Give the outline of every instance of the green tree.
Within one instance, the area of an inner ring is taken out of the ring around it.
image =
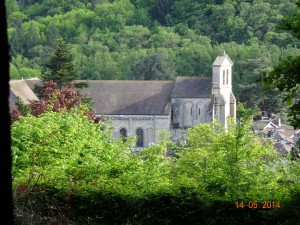
[[[263,72],[257,81],[263,83],[266,90],[271,88],[273,86],[277,87],[285,96],[284,101],[289,105],[288,114],[288,118],[292,125],[296,128],[300,128],[300,72],[300,56],[293,57],[291,55],[288,59],[284,60],[270,71]],[[296,38],[300,39],[300,12],[296,13],[284,19],[280,25],[280,28],[291,32]],[[298,0],[296,4],[299,11],[300,7],[300,1]]]
[[[38,117],[29,116],[25,117],[21,117],[12,125],[13,167],[14,187],[21,185],[25,185],[30,191],[37,186],[42,186],[56,189],[59,192],[69,194],[76,190],[81,190],[80,186],[94,181],[104,179],[110,174],[112,169],[126,164],[121,161],[126,159],[130,151],[129,145],[132,142],[123,143],[108,139],[111,135],[111,127],[103,122],[98,123],[94,123],[85,116],[83,112],[85,109],[80,108],[76,110],[73,108],[68,112],[63,109],[59,112],[49,112],[42,114]],[[79,186],[78,180],[84,181]]]
[[[176,75],[176,71],[175,71],[173,62],[165,55],[159,54],[152,54],[137,62],[133,69],[130,71],[128,77],[132,79],[141,80],[169,80],[174,79]]]
[[[24,30],[22,23],[21,25],[21,22],[18,22],[16,29],[12,32],[11,37],[9,43],[10,41],[10,53],[12,56],[16,56],[18,54],[24,54],[25,50],[25,42],[26,44]]]
[[[64,39],[58,39],[55,44],[54,52],[53,53],[50,57],[48,62],[46,65],[47,71],[43,74],[42,78],[43,82],[47,81],[52,80],[56,82],[60,90],[72,81],[80,77],[79,76],[74,60],[74,56],[69,49],[67,45],[63,40]]]
[[[51,22],[47,30],[47,36],[46,34],[47,40],[48,45],[53,46],[54,43],[55,45],[55,41],[59,38],[60,38],[59,30],[58,29],[55,22]]]
[[[34,23],[31,22],[27,31],[25,34],[26,42],[25,47],[26,45],[26,53],[32,48],[39,44],[40,40],[40,36],[39,31]]]
[[[166,18],[166,16],[170,11],[174,2],[174,0],[161,0],[156,2],[158,3],[152,8],[151,13],[153,18],[162,24],[166,24],[165,16]]]
[[[204,124],[196,126],[188,131],[187,140],[187,145],[179,153],[179,158],[177,161],[177,173],[178,179],[185,183],[185,186],[198,189],[199,193],[204,192],[217,198],[220,197],[224,200],[229,200],[234,201],[238,199],[255,199],[258,201],[268,197],[279,200],[283,199],[287,197],[287,189],[283,190],[277,182],[277,179],[285,177],[277,171],[279,167],[274,166],[280,161],[271,142],[264,141],[264,143],[255,139],[250,127],[252,118],[248,111],[240,112],[241,117],[238,123],[229,122],[229,126],[226,132],[220,124]]]
[[[96,14],[94,19],[95,25],[101,29],[106,29],[104,28],[114,31],[116,31],[124,27],[125,25],[130,24],[131,20],[134,15],[134,7],[129,0],[121,0],[117,1],[113,1],[112,3],[108,3],[98,4],[95,7],[95,14]]]
[[[176,69],[178,73],[187,76],[201,76],[205,77],[209,76],[210,73],[211,75],[211,67],[210,67],[212,60],[212,52],[213,54],[212,48],[210,44],[204,45],[196,43],[194,43],[194,42],[190,44],[181,48],[177,51],[176,64]]]
[[[5,0],[6,11],[7,17],[7,19],[12,12],[16,12],[19,11],[19,6],[16,0]]]

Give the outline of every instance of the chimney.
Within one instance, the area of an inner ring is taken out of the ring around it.
[[[278,117],[278,126],[282,126],[281,123],[281,119],[282,118]]]

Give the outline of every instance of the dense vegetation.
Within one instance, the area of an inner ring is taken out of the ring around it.
[[[284,101],[289,105],[288,112],[288,118],[293,126],[296,128],[300,128],[300,73],[299,69],[300,63],[300,55],[295,56],[290,56],[286,59],[282,61],[277,65],[270,71],[265,71],[260,74],[258,81],[264,84],[264,89],[271,89],[275,87],[282,91],[284,97]],[[296,38],[300,41],[300,1],[297,1],[298,12],[290,15],[289,17],[284,18],[282,23],[280,25],[281,29],[289,31]]]
[[[129,139],[125,142],[110,139],[112,130],[108,122],[92,123],[80,110],[70,109],[72,111],[48,112],[36,117],[30,116],[22,117],[12,125],[13,175],[14,194],[17,224],[41,224],[46,221],[51,224],[83,224],[240,224],[242,220],[244,224],[296,224],[300,222],[299,211],[300,172],[299,163],[275,154],[272,145],[265,140],[255,140],[250,129],[250,119],[244,116],[240,124],[231,123],[227,132],[218,124],[203,124],[189,130],[186,144],[175,146],[169,142],[167,133],[162,133],[163,141],[140,152],[132,153],[133,140]]]
[[[50,54],[53,50],[55,40],[60,36],[68,44],[74,54],[74,58],[78,69],[78,74],[81,79],[174,79],[175,75],[192,76],[211,76],[211,65],[216,56],[224,49],[234,61],[234,74],[233,79],[234,91],[239,101],[247,102],[247,106],[273,112],[278,112],[281,106],[279,93],[274,90],[267,94],[260,93],[261,87],[253,82],[261,71],[270,69],[289,56],[299,55],[299,43],[286,31],[277,29],[277,25],[286,16],[296,11],[295,0],[209,0],[204,1],[184,0],[153,0],[149,1],[135,0],[98,0],[56,1],[6,0],[11,48],[11,78],[39,77],[46,72],[46,66]]]

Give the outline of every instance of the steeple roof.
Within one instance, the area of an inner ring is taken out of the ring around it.
[[[217,55],[217,57],[212,65],[213,66],[224,66],[228,65],[232,66],[233,64],[233,63],[229,57],[225,52],[224,50],[218,57]]]

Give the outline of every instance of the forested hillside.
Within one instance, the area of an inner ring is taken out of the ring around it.
[[[6,0],[9,30],[9,39],[11,46],[11,78],[40,77],[45,71],[45,65],[53,49],[54,40],[60,37],[67,43],[74,55],[81,79],[174,79],[177,75],[186,76],[211,76],[211,65],[216,55],[225,50],[234,62],[233,75],[234,91],[239,101],[247,101],[248,106],[274,112],[278,112],[281,106],[280,97],[277,92],[265,94],[259,93],[260,87],[254,81],[262,71],[270,69],[288,56],[294,56],[299,54],[299,43],[288,33],[276,27],[283,18],[296,11],[295,0],[147,0],[62,0]],[[144,76],[150,72],[152,77]]]

